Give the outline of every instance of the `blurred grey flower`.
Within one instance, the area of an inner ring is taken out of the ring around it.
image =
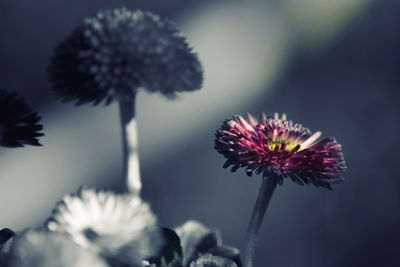
[[[191,262],[190,267],[237,267],[238,265],[233,261],[229,259],[217,256],[214,256],[210,254],[206,254]]]
[[[142,263],[142,267],[157,267],[157,265],[153,263],[151,263],[148,261],[143,261]]]
[[[0,89],[0,146],[9,147],[21,147],[25,145],[29,145],[40,146],[37,137],[43,136],[44,134],[39,132],[42,130],[42,125],[38,124],[40,117],[36,112],[34,112],[28,107],[23,98],[14,93],[10,93],[5,90]]]
[[[158,91],[168,96],[174,96],[175,92],[191,91],[201,88],[203,77],[202,68],[196,55],[174,23],[155,14],[139,10],[133,11],[123,8],[117,8],[101,11],[91,17],[87,17],[73,31],[55,50],[49,66],[49,74],[55,94],[63,101],[74,101],[78,104],[92,102],[96,105],[105,99],[108,104],[114,97],[119,98],[134,97],[139,87],[143,87],[152,92]]]
[[[42,230],[28,230],[16,239],[7,258],[6,266],[11,267],[81,267],[85,266],[96,267],[109,267],[109,265],[100,258],[97,254],[78,246],[64,235],[60,233],[49,232]]]
[[[145,203],[137,196],[129,194],[115,194],[111,192],[100,192],[90,189],[81,189],[77,194],[71,195],[67,195],[55,208],[52,216],[47,223],[47,227],[52,231],[59,231],[67,234],[79,245],[92,251],[96,252],[105,257],[112,265],[129,264],[136,266],[140,266],[143,260],[158,255],[163,243],[162,234],[156,224],[157,222],[156,218],[151,211],[149,206]]]
[[[219,246],[213,247],[207,250],[206,252],[214,256],[216,256],[232,260],[237,266],[241,266],[240,252],[239,249],[236,248],[231,246],[225,245],[221,245]]]
[[[190,220],[174,229],[180,238],[183,251],[183,259],[182,266],[241,266],[240,255],[240,251],[233,247],[222,244],[222,238],[219,231],[207,228],[206,226],[196,221]],[[220,263],[223,265],[212,265],[215,263]],[[235,265],[228,265],[233,263]],[[210,265],[207,265],[209,261]]]

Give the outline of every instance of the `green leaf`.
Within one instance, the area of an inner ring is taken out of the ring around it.
[[[180,255],[175,251],[173,253],[173,258],[168,263],[165,258],[166,257],[162,257],[161,260],[160,267],[181,267],[182,265],[182,256]]]
[[[11,230],[7,228],[2,228],[4,229],[0,230],[0,249],[1,247],[4,243],[5,243],[16,234]]]
[[[173,230],[166,228],[162,228],[162,232],[166,242],[161,251],[161,254],[159,258],[149,260],[149,262],[161,267],[181,267],[182,265],[183,254],[180,239],[178,235]]]

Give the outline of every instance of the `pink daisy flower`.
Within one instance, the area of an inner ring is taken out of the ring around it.
[[[339,176],[346,168],[340,144],[333,138],[327,138],[317,141],[321,135],[319,131],[313,134],[306,128],[299,124],[288,121],[284,113],[280,118],[277,112],[273,117],[262,113],[258,121],[251,114],[247,114],[246,119],[239,115],[225,121],[216,133],[215,146],[216,150],[227,158],[223,168],[232,167],[232,173],[243,166],[248,176],[252,176],[253,172],[260,174],[264,177],[275,176],[281,185],[284,178],[290,178],[295,182],[302,185],[307,184],[312,184],[318,187],[325,187],[331,190],[331,183],[337,183],[343,179]]]

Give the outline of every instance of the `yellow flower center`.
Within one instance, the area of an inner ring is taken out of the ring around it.
[[[274,141],[270,139],[268,139],[269,143],[269,150],[274,150],[277,145],[279,149],[281,147],[283,143],[286,143],[286,148],[284,149],[289,151],[296,147],[298,144],[298,143],[283,141],[285,140],[276,140]],[[301,145],[300,147],[297,151],[303,150],[302,149]]]

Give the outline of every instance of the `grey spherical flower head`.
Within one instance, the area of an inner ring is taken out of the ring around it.
[[[84,266],[97,267],[110,267],[99,255],[76,245],[72,240],[68,239],[66,235],[59,233],[50,232],[42,230],[28,230],[16,239],[12,247],[8,256],[6,266],[11,267],[56,267],[80,267]]]
[[[173,96],[178,92],[197,90],[201,87],[203,78],[202,68],[197,56],[192,50],[174,23],[155,14],[139,10],[133,11],[123,8],[99,11],[95,16],[85,18],[55,50],[49,66],[49,74],[55,94],[63,101],[74,101],[78,104],[91,102],[97,104],[104,100],[108,103],[114,98],[125,99],[135,95],[140,86],[152,92],[158,91],[167,96]]]
[[[9,147],[22,147],[25,145],[41,146],[37,138],[44,135],[41,131],[43,127],[38,123],[40,120],[40,116],[29,108],[22,98],[15,93],[10,93],[5,90],[0,89],[0,146]]]
[[[76,243],[82,247],[104,256],[111,265],[122,265],[127,264],[140,265],[143,260],[158,255],[164,241],[157,223],[155,215],[151,212],[150,207],[137,196],[130,194],[115,194],[111,192],[99,191],[88,189],[81,189],[77,194],[67,195],[56,207],[53,212],[53,216],[47,222],[47,228],[51,231],[64,233],[70,237]]]

